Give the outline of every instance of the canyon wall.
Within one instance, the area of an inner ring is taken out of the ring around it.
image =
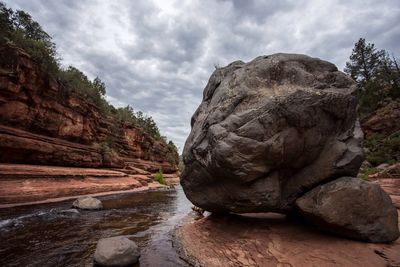
[[[143,169],[150,172],[155,172],[162,168],[165,174],[177,172],[178,154],[162,141],[152,137],[141,128],[121,122],[112,116],[102,113],[94,103],[71,90],[42,72],[32,60],[30,56],[21,49],[12,45],[5,45],[0,47],[0,163],[17,163],[83,167],[97,167]]]

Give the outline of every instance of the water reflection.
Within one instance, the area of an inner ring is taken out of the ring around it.
[[[92,257],[98,239],[118,235],[128,235],[132,240],[136,241],[141,249],[140,266],[185,266],[185,263],[181,261],[172,246],[171,232],[190,210],[190,203],[185,197],[182,189],[179,187],[174,190],[113,195],[101,197],[105,209],[100,211],[80,211],[80,215],[60,214],[61,210],[70,208],[72,201],[67,202],[6,209],[0,210],[0,266],[93,266]]]

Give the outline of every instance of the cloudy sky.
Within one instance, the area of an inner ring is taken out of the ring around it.
[[[99,0],[5,0],[6,5],[14,9],[22,9],[30,13],[55,40],[64,65],[73,65],[82,70],[91,78],[98,76],[106,83],[108,100],[117,107],[129,105],[152,116],[158,124],[162,134],[173,140],[181,150],[190,129],[190,118],[201,101],[202,91],[215,65],[223,66],[237,59],[248,61],[258,56],[281,52],[303,53],[331,61],[342,70],[354,44],[362,36],[381,49],[385,49],[400,57],[400,0],[291,0],[287,1],[267,0],[190,0],[186,1],[172,0],[117,0],[113,1]]]

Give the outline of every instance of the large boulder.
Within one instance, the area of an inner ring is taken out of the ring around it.
[[[138,261],[140,254],[139,249],[135,242],[132,241],[126,237],[122,236],[117,236],[115,237],[100,239],[97,245],[96,250],[94,256],[94,260],[98,265],[103,266],[130,266]]]
[[[89,210],[95,210],[103,208],[102,202],[99,200],[95,198],[88,196],[84,197],[79,198],[73,202],[73,207],[80,209]]]
[[[326,231],[359,240],[374,242],[390,242],[395,240],[400,236],[398,225],[398,216],[397,211],[387,193],[376,184],[370,183],[357,178],[344,177],[331,182],[317,187],[295,201],[302,215],[308,220],[322,229]]]
[[[295,54],[276,54],[259,57],[248,63],[236,61],[223,68],[216,68],[204,90],[202,102],[193,116],[191,121],[192,129],[184,148],[183,156],[185,168],[181,178],[181,183],[188,198],[197,206],[209,211],[220,212],[264,212],[268,211],[287,212],[293,210],[295,200],[302,195],[316,186],[342,176],[356,176],[363,159],[362,141],[363,135],[359,125],[356,111],[357,99],[357,90],[354,82],[331,63],[316,58]]]

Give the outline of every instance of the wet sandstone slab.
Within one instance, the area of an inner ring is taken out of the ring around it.
[[[361,266],[365,267],[386,266],[400,266],[400,238],[390,244],[373,244],[341,238],[323,233],[310,224],[288,220],[283,215],[272,213],[246,214],[242,216],[209,216],[193,222],[188,222],[177,230],[177,240],[181,249],[182,256],[194,265],[207,266],[302,266]],[[400,179],[383,179],[373,181],[381,186],[390,196],[395,206],[400,207]]]
[[[268,213],[266,214],[249,214],[242,216],[209,216],[191,223],[186,224],[177,231],[177,237],[181,245],[183,257],[196,266],[307,266],[362,266],[366,267],[387,266],[400,266],[400,241],[398,240],[390,244],[372,244],[340,238],[322,233],[310,225],[288,220],[283,215]]]

